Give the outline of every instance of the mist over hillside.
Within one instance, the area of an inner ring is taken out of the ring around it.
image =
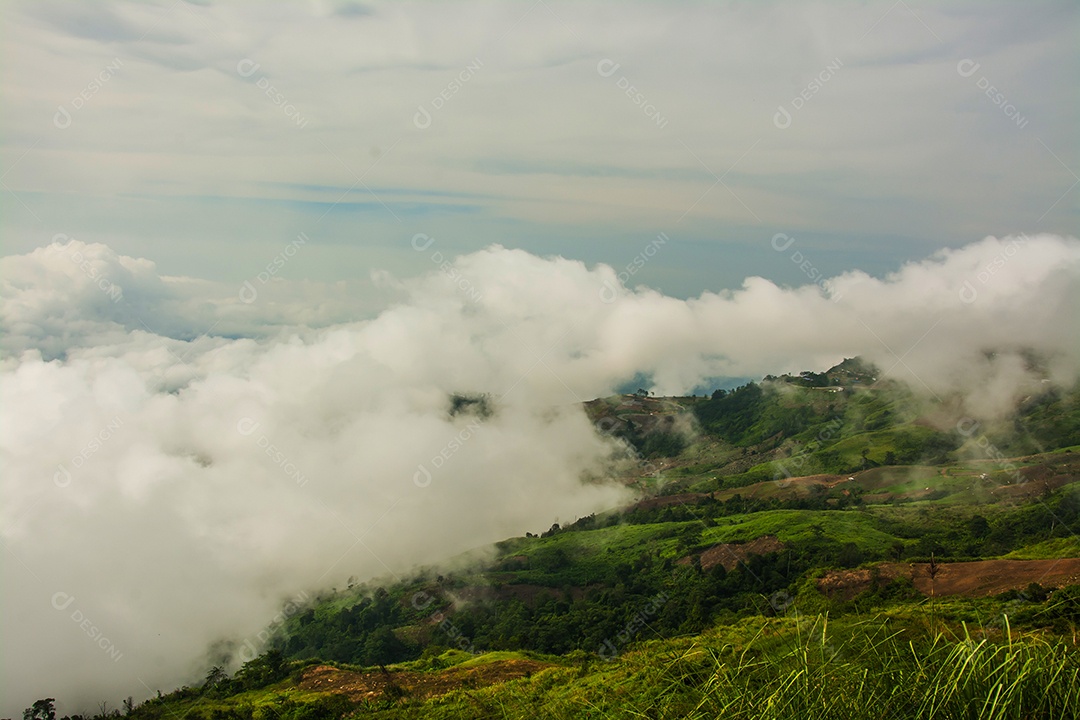
[[[71,241],[0,260],[3,281],[0,449],[5,469],[0,525],[8,558],[4,588],[4,663],[12,714],[49,692],[85,706],[176,686],[200,675],[211,646],[227,654],[252,643],[286,601],[348,582],[395,574],[515,535],[628,503],[636,495],[612,477],[613,463],[627,455],[623,441],[595,426],[582,405],[642,375],[656,395],[681,395],[711,377],[824,371],[847,357],[862,356],[916,397],[955,402],[957,412],[984,422],[1006,417],[1023,398],[1050,388],[1072,388],[1080,368],[1080,241],[1041,235],[989,238],[905,265],[880,279],[854,269],[820,284],[789,288],[749,277],[740,290],[682,300],[623,284],[613,268],[493,246],[416,277],[371,276],[392,300],[364,308],[369,320],[338,322],[355,300],[314,307],[301,299],[313,290],[275,282],[273,304],[246,303],[241,289],[158,274],[152,260],[119,255],[105,246]],[[489,396],[491,410],[451,412],[453,395]]]

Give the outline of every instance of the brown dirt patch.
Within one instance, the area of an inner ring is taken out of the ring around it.
[[[409,697],[424,698],[440,695],[460,688],[478,688],[528,676],[552,665],[530,660],[510,659],[496,661],[479,666],[466,668],[454,667],[435,672],[395,671],[351,671],[320,665],[305,670],[298,686],[304,690],[346,695],[353,701],[374,700],[384,695],[395,685]]]
[[[784,496],[797,497],[806,497],[819,485],[830,489],[845,483],[858,474],[817,474],[814,475],[794,477],[760,482],[738,488],[729,488],[711,493],[716,500],[726,501],[737,495],[750,499]]]
[[[1021,560],[1003,559],[953,563],[938,563],[938,573],[932,584],[928,571],[928,563],[883,563],[874,567],[880,579],[889,580],[903,577],[912,579],[914,587],[928,597],[933,586],[934,595],[941,596],[958,595],[970,597],[982,597],[1025,588],[1033,582],[1046,587],[1057,587],[1080,583],[1080,557],[1042,560]],[[827,597],[848,600],[871,587],[874,573],[868,567],[853,570],[831,571],[818,581],[818,587]]]
[[[753,555],[763,555],[783,549],[784,545],[774,535],[765,535],[745,543],[725,543],[712,546],[699,554],[702,570],[709,570],[718,565],[723,565],[726,571],[730,571]],[[689,564],[694,556],[687,556],[676,561],[677,564]]]

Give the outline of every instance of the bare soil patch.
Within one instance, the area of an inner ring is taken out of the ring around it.
[[[408,697],[424,698],[440,695],[460,688],[478,688],[528,676],[552,665],[531,660],[519,659],[497,660],[480,666],[463,668],[458,666],[434,672],[379,670],[357,672],[321,665],[306,669],[299,683],[299,687],[304,690],[346,695],[353,701],[374,700],[392,691],[395,686]]]
[[[1001,559],[952,563],[938,563],[938,573],[932,583],[928,570],[928,563],[882,563],[872,569],[866,568],[830,572],[818,581],[818,587],[828,598],[849,599],[872,587],[875,572],[880,579],[910,578],[918,591],[930,597],[932,591],[937,596],[960,595],[970,597],[980,597],[998,594],[1011,590],[1021,590],[1034,582],[1046,587],[1058,587],[1080,583],[1080,558],[1058,558],[1060,559],[1028,560]]]
[[[718,565],[722,565],[727,571],[733,570],[739,563],[743,562],[753,555],[763,555],[783,549],[784,545],[774,535],[765,535],[745,543],[725,543],[712,546],[699,554],[702,569],[707,571]],[[677,564],[690,564],[693,556],[687,556],[676,561]]]

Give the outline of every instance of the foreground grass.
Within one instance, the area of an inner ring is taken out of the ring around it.
[[[885,618],[834,628],[825,615],[791,619],[755,620],[693,638],[653,642],[610,662],[580,659],[575,666],[550,668],[528,678],[476,690],[460,690],[436,699],[376,711],[374,717],[393,718],[598,718],[631,717],[666,718],[755,718],[1059,718],[1080,716],[1080,659],[1064,644],[1034,636],[1017,636],[1007,628],[994,640],[983,631],[949,639],[943,634],[913,638],[911,628],[893,629]]]
[[[134,717],[179,717],[213,720],[297,720],[331,718],[435,719],[494,718],[711,718],[767,720],[775,719],[954,718],[1019,719],[1080,717],[1080,652],[1065,639],[1040,632],[1020,633],[1001,614],[993,625],[971,627],[960,622],[928,621],[925,610],[903,605],[870,618],[799,615],[792,610],[786,617],[753,617],[694,636],[637,643],[609,661],[578,651],[562,658],[545,656],[543,669],[529,676],[480,688],[466,684],[437,697],[382,696],[355,703],[337,694],[298,691],[292,680],[232,697],[137,709]],[[450,650],[430,671],[450,665],[464,667],[520,657],[515,653],[492,653],[476,657]],[[423,663],[416,660],[395,669],[423,670]]]

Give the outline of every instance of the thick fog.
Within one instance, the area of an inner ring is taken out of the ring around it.
[[[1035,387],[1073,384],[1080,364],[1080,242],[1054,235],[989,238],[903,266],[882,279],[855,270],[827,280],[808,274],[805,286],[791,288],[749,277],[739,290],[682,300],[626,285],[613,268],[495,247],[443,262],[417,278],[358,271],[357,287],[258,280],[231,288],[193,278],[161,277],[150,259],[119,256],[105,246],[61,238],[51,247],[1,259],[4,357],[0,366],[0,448],[3,470],[0,534],[3,544],[3,715],[16,714],[38,697],[53,696],[66,713],[197,681],[212,643],[258,649],[258,635],[285,601],[358,578],[390,577],[486,544],[627,502],[629,491],[602,479],[617,448],[593,429],[579,405],[644,375],[658,395],[704,389],[712,378],[822,369],[859,354],[928,397],[963,396],[964,410],[976,417],[998,416]],[[488,393],[494,414],[448,413],[451,393]],[[778,235],[772,245],[798,266],[797,249]],[[1045,364],[1033,370],[1024,358],[1033,351]]]

